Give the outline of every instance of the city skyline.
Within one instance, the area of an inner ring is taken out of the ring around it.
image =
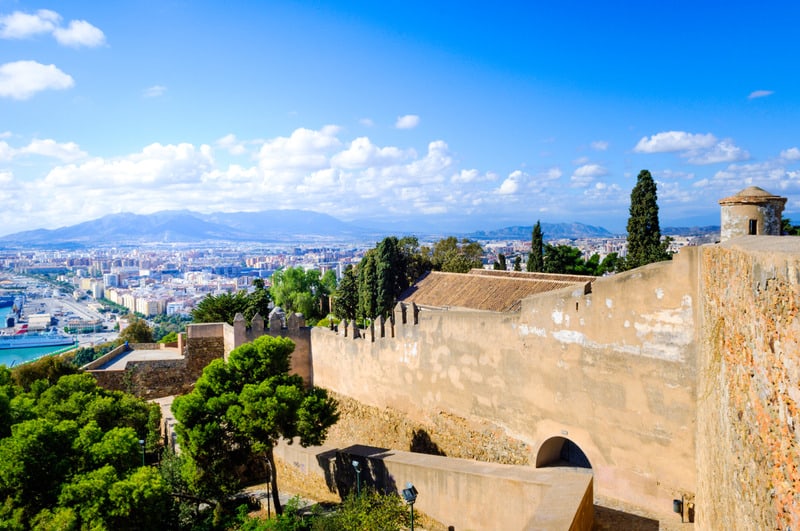
[[[786,216],[799,212],[800,160],[793,24],[800,7],[787,2],[765,5],[674,2],[664,6],[554,5],[451,3],[276,2],[221,5],[210,3],[117,2],[106,6],[80,1],[60,3],[56,9],[37,2],[0,0],[0,196],[6,207],[0,215],[0,235],[38,228],[58,228],[120,212],[146,214],[164,210],[256,211],[280,208],[315,210],[348,221],[459,231],[575,221],[623,232],[632,188],[640,169],[649,169],[657,181],[662,226],[719,224],[719,200],[753,184],[788,198]]]

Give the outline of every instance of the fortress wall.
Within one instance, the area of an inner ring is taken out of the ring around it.
[[[355,339],[322,329],[312,330],[314,349],[314,383],[373,406],[397,409],[423,422],[439,414],[454,415],[479,422],[487,420],[502,428],[506,434],[528,444],[534,455],[547,439],[556,436],[568,437],[584,451],[594,468],[596,498],[654,513],[672,513],[672,499],[694,491],[695,340],[697,253],[690,249],[672,263],[659,264],[594,282],[593,294],[567,289],[527,298],[519,315],[468,311],[420,311],[417,326],[409,309],[407,325],[397,319],[395,338]]]
[[[745,236],[717,246],[703,247],[702,263],[704,339],[702,357],[699,364],[697,466],[699,479],[696,520],[706,529],[800,529],[800,344],[800,323],[796,317],[800,308],[800,238],[763,236]]]
[[[568,469],[534,469],[530,467],[487,463],[362,446],[302,448],[299,444],[279,444],[274,451],[277,457],[313,481],[299,479],[304,483],[323,483],[343,497],[354,490],[357,479],[363,488],[369,486],[381,491],[401,492],[410,481],[418,491],[415,508],[445,525],[460,529],[558,529],[591,530],[593,521],[592,476],[584,471]],[[361,464],[361,472],[357,478],[351,464],[355,460]],[[526,503],[509,505],[509,500],[525,500]]]

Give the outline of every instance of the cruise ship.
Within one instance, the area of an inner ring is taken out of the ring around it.
[[[23,325],[23,328],[13,335],[0,335],[0,350],[5,349],[14,349],[68,345],[74,344],[75,340],[71,337],[59,334],[55,329],[49,332],[39,333],[27,333],[27,325]]]

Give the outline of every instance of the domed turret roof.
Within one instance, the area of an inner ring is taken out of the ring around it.
[[[775,195],[757,186],[751,186],[744,189],[732,196],[719,200],[719,204],[723,205],[749,203],[759,203],[773,201],[777,200],[785,202],[786,198]]]

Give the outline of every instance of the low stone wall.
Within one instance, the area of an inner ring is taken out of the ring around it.
[[[351,462],[355,460],[360,463],[361,472],[358,476],[362,486],[370,486],[384,492],[400,492],[410,481],[418,491],[415,508],[447,526],[460,530],[481,529],[507,529],[592,530],[593,516],[592,474],[585,470],[560,468],[536,469],[524,466],[493,464],[363,446],[302,448],[299,444],[280,444],[275,451],[276,457],[308,475],[324,480],[330,489],[343,495],[355,490],[357,476]]]
[[[100,386],[106,389],[124,391],[145,399],[151,399],[174,395],[184,394],[190,391],[196,378],[188,376],[186,359],[181,360],[162,360],[132,361],[128,363],[125,370],[110,370],[90,371]]]
[[[800,350],[800,238],[759,236],[739,238],[718,246],[703,248],[704,333],[703,354],[697,369],[702,379],[698,391],[698,442],[697,465],[699,481],[697,521],[702,529],[800,529]]]

